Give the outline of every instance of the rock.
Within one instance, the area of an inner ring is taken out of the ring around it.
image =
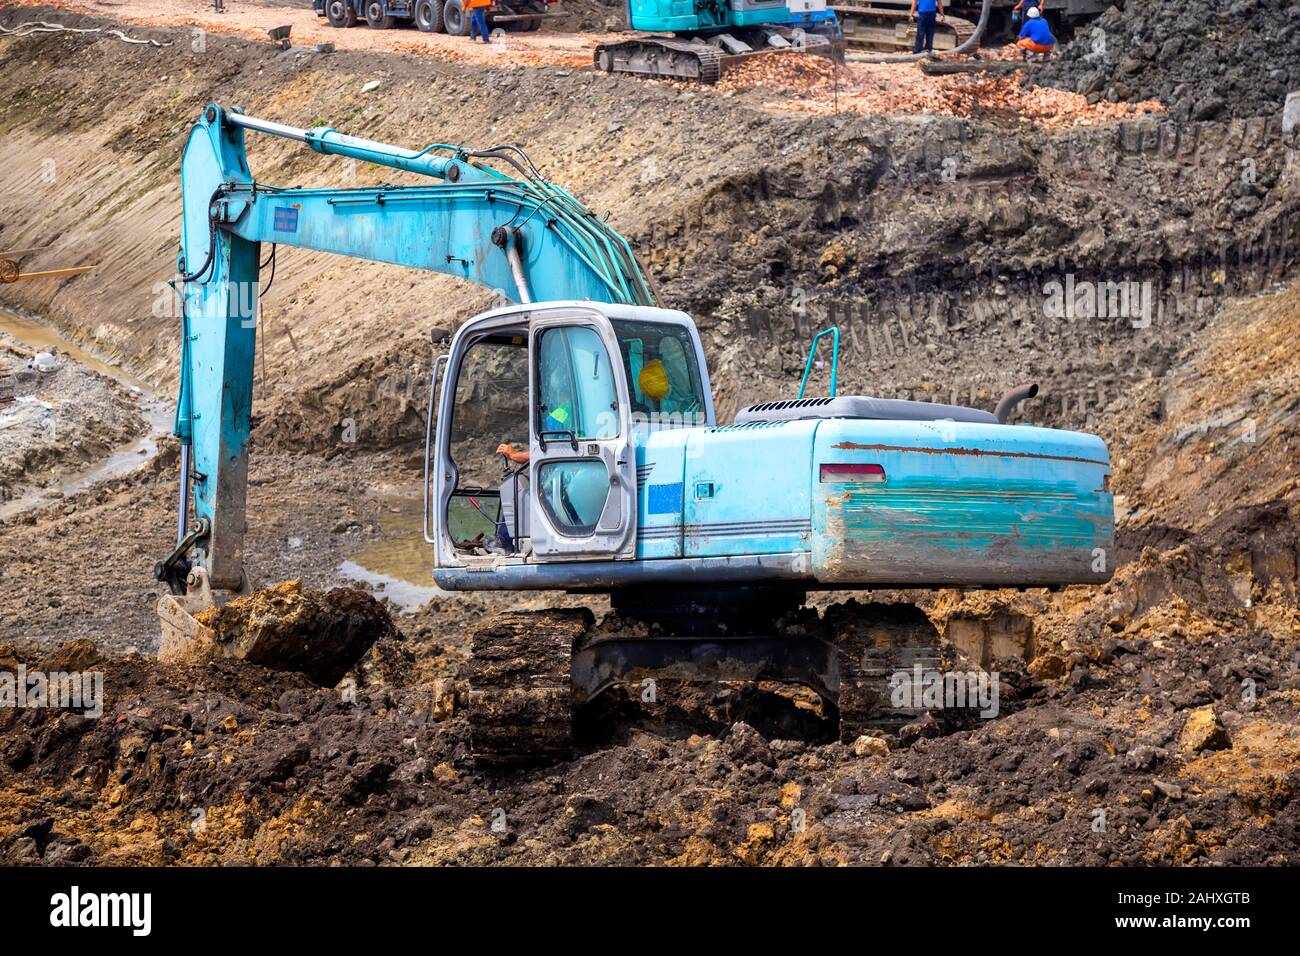
[[[1206,121],[1215,118],[1227,108],[1226,100],[1216,94],[1212,94],[1197,102],[1192,108],[1191,119],[1198,121]]]
[[[22,837],[12,842],[5,855],[8,861],[12,863],[29,863],[38,861],[41,857],[35,840],[29,837]]]
[[[1182,787],[1177,784],[1154,779],[1153,786],[1164,795],[1171,799],[1177,800],[1182,798],[1183,794]]]
[[[1300,124],[1300,91],[1293,91],[1287,94],[1284,104],[1282,115],[1282,130],[1285,136],[1291,134]]]
[[[909,747],[918,740],[925,738],[933,738],[940,735],[941,729],[932,714],[928,712],[920,718],[900,728],[899,734],[900,742],[903,747]]]
[[[434,720],[446,720],[452,717],[456,709],[458,701],[458,693],[462,692],[457,682],[450,678],[437,678],[432,682],[431,691],[433,699],[433,704],[431,715]]]
[[[86,639],[80,639],[62,646],[40,661],[40,669],[46,672],[78,673],[90,671],[103,660],[94,643]]]
[[[1259,197],[1252,195],[1248,196],[1244,196],[1234,201],[1231,206],[1231,213],[1234,219],[1243,219],[1248,218],[1256,213],[1263,204]]]
[[[361,89],[361,93],[367,93],[378,89],[381,85],[381,80],[373,80],[364,84]]]
[[[1190,712],[1178,736],[1178,749],[1180,753],[1189,754],[1204,750],[1216,750],[1230,748],[1231,742],[1212,704],[1194,709]]]
[[[747,723],[738,722],[731,727],[726,743],[727,752],[738,765],[757,763],[770,767],[776,764],[767,741],[760,733]]]
[[[42,817],[24,824],[14,831],[5,842],[9,844],[10,853],[13,853],[15,848],[24,841],[28,841],[38,857],[51,839],[54,823],[53,817]]]
[[[418,757],[400,765],[393,776],[397,781],[405,783],[414,783],[422,779],[426,772],[427,762],[424,757]]]
[[[1130,749],[1125,756],[1125,762],[1130,769],[1142,771],[1151,769],[1157,762],[1168,756],[1168,752],[1163,749],[1144,744]]]
[[[865,735],[861,735],[855,740],[852,746],[852,753],[858,757],[889,756],[889,744],[883,738]]]

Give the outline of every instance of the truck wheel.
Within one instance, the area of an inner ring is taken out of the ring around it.
[[[443,18],[445,30],[448,35],[465,37],[469,34],[469,13],[464,7],[463,0],[445,0],[443,11]]]
[[[540,18],[527,21],[524,28],[526,32],[534,32],[540,29],[543,21]]]
[[[385,13],[385,7],[382,0],[369,0],[365,8],[365,17],[370,28],[377,29],[389,29],[396,25],[396,17]]]
[[[418,29],[423,32],[435,33],[444,31],[443,10],[443,0],[419,0],[415,7],[414,18]]]
[[[355,9],[349,0],[328,0],[326,7],[326,17],[331,26],[337,28],[348,28],[356,25],[358,17]]]

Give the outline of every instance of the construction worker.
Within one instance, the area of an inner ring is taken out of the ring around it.
[[[1027,10],[1031,8],[1038,8],[1040,15],[1045,8],[1046,0],[1019,0],[1013,8],[1011,15],[1011,20],[1013,27],[1023,19],[1027,17]]]
[[[1055,39],[1046,20],[1041,14],[1037,6],[1027,8],[1025,22],[1020,32],[1017,46],[1021,48],[1023,57],[1027,60],[1033,58],[1044,61],[1048,59],[1055,45]]]
[[[492,0],[465,0],[465,9],[469,11],[471,19],[470,26],[470,38],[472,43],[476,35],[481,33],[485,44],[490,43],[486,15],[488,8],[492,5]]]
[[[913,54],[919,54],[923,51],[933,53],[933,43],[936,26],[937,18],[944,15],[942,0],[912,0],[909,17],[917,21],[917,28]]]

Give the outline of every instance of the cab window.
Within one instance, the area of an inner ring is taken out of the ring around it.
[[[693,425],[705,423],[706,411],[702,381],[692,338],[685,327],[672,324],[629,320],[612,320],[628,380],[633,413],[656,423]]]
[[[617,391],[609,357],[598,333],[593,328],[578,326],[564,326],[543,330],[539,340],[537,429],[540,436],[547,440],[566,440],[570,433],[574,439],[605,439],[617,437],[620,429]]]

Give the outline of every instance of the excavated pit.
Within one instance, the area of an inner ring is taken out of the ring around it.
[[[465,670],[469,631],[494,610],[606,604],[571,596],[448,596],[389,606],[395,625],[335,687],[242,661],[157,663],[154,564],[174,536],[175,450],[21,519],[0,521],[0,674],[60,671],[101,674],[103,715],[90,719],[61,708],[0,706],[0,860],[10,863],[179,863],[1292,864],[1300,862],[1296,441],[1300,296],[1293,290],[1297,193],[1276,104],[1203,122],[1161,112],[1088,126],[1027,113],[1028,94],[990,87],[994,110],[962,83],[949,116],[926,115],[894,99],[882,116],[863,77],[863,112],[798,108],[782,77],[710,91],[617,81],[553,63],[522,68],[370,47],[320,58],[213,31],[201,56],[173,24],[131,27],[173,44],[161,84],[159,51],[91,37],[0,38],[0,247],[58,246],[50,254],[99,262],[93,277],[3,289],[3,301],[42,313],[169,392],[176,362],[176,319],[152,308],[175,253],[176,161],[187,125],[213,99],[306,127],[323,118],[350,132],[398,143],[514,141],[633,240],[668,305],[693,312],[702,329],[721,414],[792,391],[810,332],[831,321],[844,330],[841,391],[982,405],[1023,380],[1044,388],[1018,419],[1099,431],[1111,446],[1119,526],[1116,580],[1102,589],[887,595],[918,604],[969,660],[1001,675],[999,713],[973,722],[928,721],[890,738],[838,743],[816,698],[786,686],[664,687],[653,707],[633,693],[607,693],[581,720],[577,758],[547,767],[489,772],[469,760],[466,722],[447,704]],[[261,582],[300,578],[308,592],[339,586],[341,566],[391,535],[393,501],[418,500],[429,326],[451,327],[487,305],[483,294],[442,279],[289,251],[262,314],[245,559]],[[1046,285],[1134,281],[1140,311],[1123,315],[1049,314]],[[258,176],[282,184],[334,184],[339,168],[287,144],[257,141],[249,149]],[[85,25],[110,21],[28,6],[0,11],[2,24],[37,15]],[[63,169],[59,156],[100,157],[85,176]],[[393,175],[360,167],[358,184]]]

